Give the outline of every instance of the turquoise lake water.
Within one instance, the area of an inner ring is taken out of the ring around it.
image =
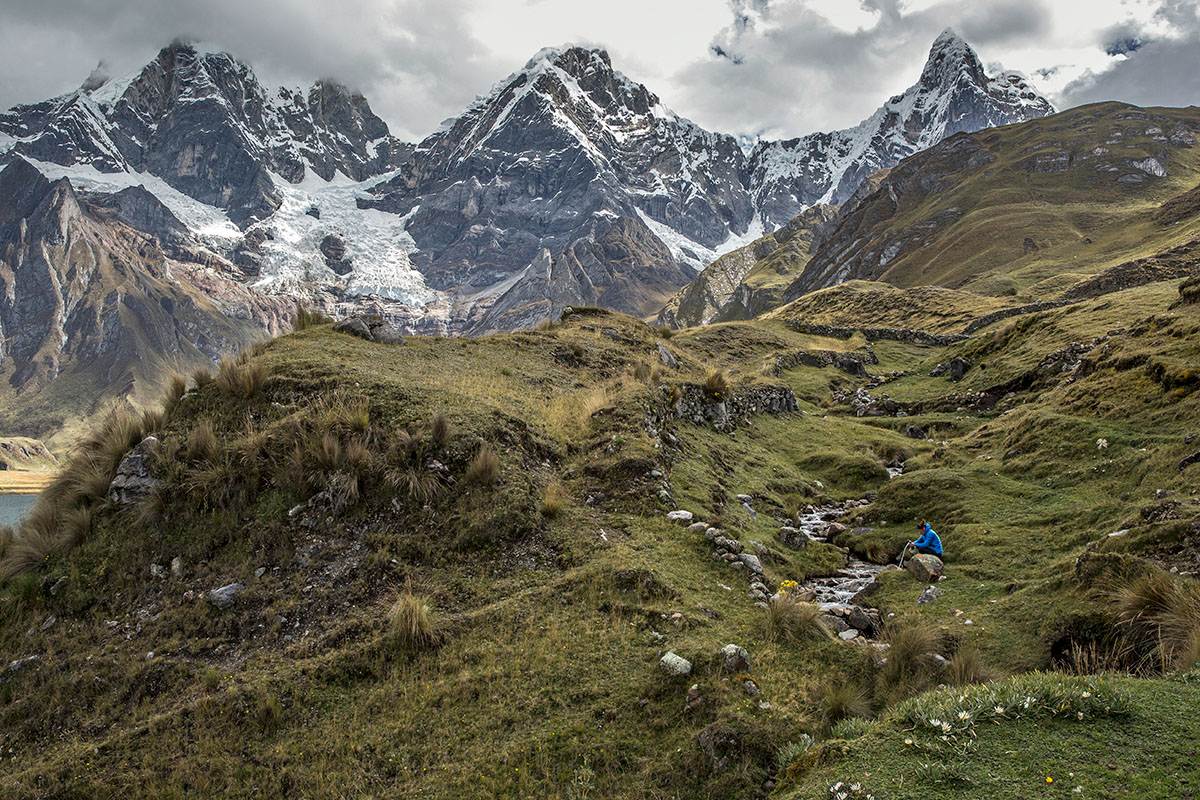
[[[0,494],[0,525],[8,525],[15,526],[26,512],[37,500],[38,494]]]

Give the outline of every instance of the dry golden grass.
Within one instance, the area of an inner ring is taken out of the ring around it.
[[[817,605],[804,601],[793,595],[785,594],[776,594],[768,600],[765,618],[768,637],[774,640],[797,640],[806,638],[819,639],[833,639],[833,634],[820,619],[821,611]]]
[[[61,473],[57,471],[24,471],[6,470],[0,472],[0,493],[27,494],[33,494],[38,493],[50,486]]]
[[[395,643],[403,649],[411,649],[434,642],[437,635],[437,626],[435,616],[427,599],[406,589],[398,595],[387,609],[387,623],[390,635]]]
[[[565,499],[565,492],[561,484],[557,482],[552,482],[545,487],[542,500],[540,507],[540,511],[543,516],[549,519],[553,519],[559,516],[563,510]]]
[[[465,478],[468,483],[483,486],[492,485],[500,476],[500,458],[490,444],[483,442],[467,470]]]

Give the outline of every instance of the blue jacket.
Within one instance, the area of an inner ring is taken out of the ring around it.
[[[940,538],[928,523],[926,522],[923,535],[914,543],[917,548],[925,547],[933,550],[937,555],[941,556],[943,552],[942,544]]]

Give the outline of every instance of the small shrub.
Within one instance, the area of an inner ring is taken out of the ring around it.
[[[833,639],[833,634],[820,619],[821,611],[817,605],[806,602],[791,594],[776,594],[769,599],[765,613],[765,618],[768,636],[773,640],[797,640],[806,638],[819,639]]]
[[[672,338],[675,335],[676,331],[668,326],[663,326],[658,328],[658,332],[661,338],[668,340]]]
[[[435,618],[427,599],[406,590],[398,595],[388,609],[387,620],[391,637],[398,646],[404,649],[412,649],[432,643],[437,635]]]
[[[878,724],[870,719],[860,716],[851,716],[840,721],[831,728],[829,735],[831,739],[838,739],[847,740],[860,738],[875,728]]]
[[[561,484],[555,482],[547,485],[544,491],[540,509],[541,514],[548,519],[552,519],[556,518],[561,514],[564,503],[564,491]]]
[[[499,457],[489,444],[485,442],[480,447],[467,470],[466,479],[469,483],[481,486],[487,486],[492,484],[498,479],[500,472],[500,461]]]
[[[728,379],[725,373],[720,370],[711,370],[706,376],[703,385],[705,393],[711,398],[718,401],[722,400],[727,396],[729,389]]]
[[[577,361],[581,361],[586,353],[585,347],[581,343],[575,342],[571,342],[570,349],[573,356]]]
[[[449,444],[451,438],[452,430],[450,423],[446,416],[439,412],[432,417],[429,424],[430,434],[430,439],[433,445],[438,448],[442,448]]]
[[[206,691],[211,692],[215,691],[219,685],[221,678],[221,673],[215,666],[208,666],[204,672],[203,677],[204,686]]]
[[[644,362],[640,362],[633,368],[633,376],[635,380],[643,382],[647,381],[650,377],[652,373],[650,365]]]
[[[821,718],[826,730],[830,730],[836,725],[844,720],[869,716],[871,712],[871,705],[866,691],[859,685],[849,682],[839,682],[825,685],[818,694],[818,706]]]

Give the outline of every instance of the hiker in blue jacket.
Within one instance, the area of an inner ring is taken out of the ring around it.
[[[941,558],[943,554],[943,549],[941,541],[938,535],[932,528],[926,520],[918,524],[918,529],[923,534],[916,540],[908,544],[914,546],[918,553],[933,555]]]

